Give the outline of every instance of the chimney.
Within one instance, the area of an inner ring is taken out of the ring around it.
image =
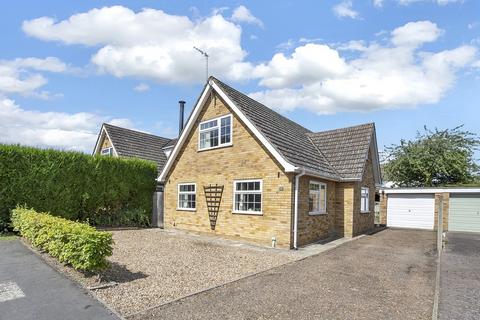
[[[181,100],[179,102],[179,137],[181,133],[182,133],[184,125],[184,113],[185,101]]]

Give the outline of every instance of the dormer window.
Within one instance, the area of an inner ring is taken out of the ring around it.
[[[107,148],[103,148],[101,151],[101,155],[104,156],[113,156],[113,147],[109,147]]]
[[[200,123],[199,130],[199,150],[203,150],[217,148],[232,145],[232,115],[228,115],[205,121]]]

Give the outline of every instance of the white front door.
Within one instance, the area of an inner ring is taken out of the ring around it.
[[[387,211],[387,226],[391,227],[424,229],[433,230],[434,226],[434,219],[435,201],[434,194],[388,194]]]

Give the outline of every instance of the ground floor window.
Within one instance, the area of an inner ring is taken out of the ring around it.
[[[185,210],[195,210],[196,208],[196,184],[192,183],[187,184],[187,183],[183,184],[179,184],[178,187],[178,209]]]
[[[326,213],[326,202],[327,202],[326,198],[327,186],[325,183],[313,181],[310,181],[309,186],[309,214],[322,214]]]
[[[234,182],[234,206],[233,210],[237,213],[260,214],[262,213],[262,180],[238,180]]]
[[[361,212],[369,212],[369,188],[367,187],[362,187],[361,190]]]

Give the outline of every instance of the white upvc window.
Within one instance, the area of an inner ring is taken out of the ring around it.
[[[234,206],[233,211],[234,213],[255,214],[262,215],[262,180],[235,180],[234,183]]]
[[[196,210],[196,184],[194,183],[181,183],[183,184],[178,184],[178,202],[177,209],[180,210],[185,210],[192,211]]]
[[[112,156],[113,154],[113,147],[106,147],[108,148],[103,148],[101,151],[101,155]]]
[[[309,214],[326,214],[327,202],[327,186],[325,183],[313,181],[309,181]]]
[[[232,114],[201,122],[199,128],[199,150],[204,150],[228,146],[232,144]]]
[[[361,212],[365,212],[363,213],[369,212],[369,188],[367,187],[362,187],[361,190]]]

